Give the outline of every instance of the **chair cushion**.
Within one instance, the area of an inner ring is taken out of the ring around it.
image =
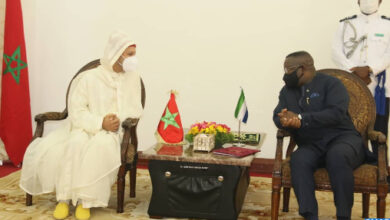
[[[362,165],[355,169],[354,172],[355,185],[373,186],[377,186],[377,166],[372,165],[368,164],[362,164]],[[316,184],[330,184],[328,173],[326,169],[324,168],[320,168],[319,170],[318,168],[314,174],[314,176]],[[283,181],[291,181],[291,177],[290,158],[285,159],[282,164],[282,169]]]
[[[129,146],[127,150],[126,161],[126,163],[133,163],[135,154],[135,147],[131,144],[129,144]]]

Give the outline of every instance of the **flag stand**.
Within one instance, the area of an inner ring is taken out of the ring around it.
[[[241,142],[241,120],[239,120],[238,131],[238,143],[236,143],[233,145],[239,147],[243,147],[246,145],[242,143]]]
[[[246,146],[244,145],[246,144],[241,143],[241,122],[247,123],[248,113],[248,111],[246,106],[245,97],[242,86],[241,89],[241,91],[239,99],[235,110],[235,114],[234,115],[237,120],[238,118],[239,123],[238,128],[238,143],[234,143],[233,146],[242,147]]]

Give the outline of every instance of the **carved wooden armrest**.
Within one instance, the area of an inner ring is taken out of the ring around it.
[[[136,161],[137,153],[137,148],[138,142],[137,138],[136,129],[135,129],[138,123],[139,119],[131,118],[127,118],[126,120],[122,122],[122,127],[124,128],[124,132],[123,139],[121,145],[121,160],[122,164],[135,162]],[[129,157],[134,157],[132,158]]]
[[[37,125],[33,138],[33,141],[35,138],[42,137],[44,129],[44,123],[45,121],[54,120],[56,121],[65,119],[68,115],[67,110],[62,111],[64,112],[48,112],[36,115],[35,118],[36,123],[37,121]]]
[[[277,146],[275,156],[275,161],[274,165],[273,176],[277,176],[280,177],[281,175],[282,164],[283,152],[283,141],[284,137],[286,137],[290,135],[288,131],[280,129],[278,129],[277,134]]]
[[[127,118],[126,120],[122,122],[122,127],[125,129],[130,129],[132,127],[136,126],[139,120],[140,119],[132,118]]]
[[[290,132],[284,129],[278,129],[277,134],[277,138],[282,138],[286,137],[291,136]]]
[[[378,183],[381,184],[387,184],[387,176],[388,176],[387,172],[386,155],[386,145],[384,144],[379,144],[378,149]]]
[[[387,184],[387,173],[386,156],[387,158],[386,152],[387,154],[386,147],[387,149],[386,142],[386,136],[381,132],[373,130],[372,130],[368,132],[368,136],[369,140],[374,141],[375,141],[379,144],[378,147],[378,159],[377,157],[378,163],[378,183],[381,184]]]
[[[386,144],[386,136],[381,132],[373,130],[372,130],[368,132],[368,136],[369,140],[378,142],[380,144]]]
[[[42,123],[46,121],[55,120],[62,120],[66,118],[68,114],[67,115],[67,111],[62,111],[64,112],[48,112],[36,115],[35,117],[35,121],[38,122]]]

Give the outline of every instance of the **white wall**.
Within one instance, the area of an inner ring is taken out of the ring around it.
[[[85,0],[22,0],[29,68],[32,115],[47,111],[62,111],[65,106],[65,93],[69,81],[79,68],[88,62],[101,56],[109,35],[114,29],[119,29],[129,34],[137,42],[137,52],[140,63],[140,71],[146,85],[147,97],[145,113],[139,125],[140,149],[144,149],[152,145],[155,140],[153,135],[168,99],[168,90],[177,89],[180,94],[177,101],[185,128],[196,121],[209,120],[226,123],[236,130],[237,124],[233,116],[241,85],[244,88],[250,115],[247,125],[242,128],[248,131],[261,131],[267,134],[260,157],[270,158],[274,156],[276,129],[272,121],[272,112],[277,102],[278,93],[282,85],[283,63],[285,55],[296,50],[306,50],[313,55],[318,69],[334,67],[331,58],[331,43],[339,19],[358,13],[357,0],[342,1],[338,0],[205,0]],[[384,1],[380,12],[390,15],[390,2]]]

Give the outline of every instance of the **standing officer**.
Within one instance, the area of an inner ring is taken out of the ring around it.
[[[382,0],[358,0],[361,12],[361,14],[342,19],[335,37],[332,52],[333,59],[337,66],[342,69],[353,73],[359,76],[368,86],[375,98],[377,114],[374,129],[383,133],[387,136],[388,132],[389,110],[390,84],[390,79],[386,80],[389,75],[386,70],[390,68],[390,18],[384,16],[380,16],[377,12]],[[375,161],[377,157],[377,143],[372,143]]]

